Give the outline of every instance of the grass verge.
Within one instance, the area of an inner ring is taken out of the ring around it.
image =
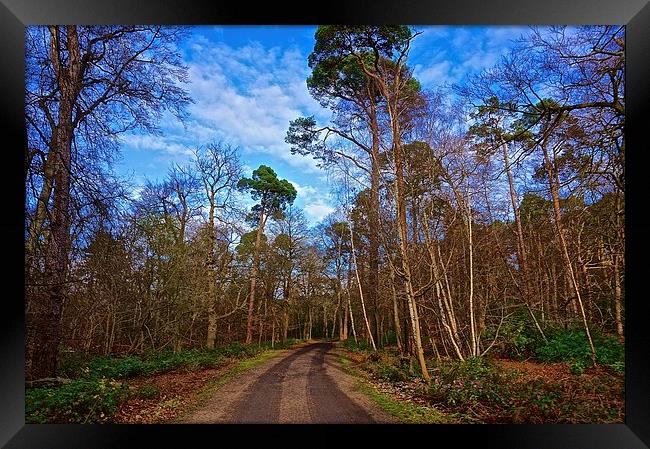
[[[451,423],[455,421],[453,417],[442,413],[434,408],[418,405],[408,401],[395,399],[390,393],[381,390],[368,379],[364,372],[354,366],[353,362],[345,356],[344,352],[338,349],[338,360],[343,370],[347,373],[356,378],[358,382],[357,386],[361,392],[371,399],[380,407],[389,414],[398,420],[403,423],[424,424],[432,424]]]

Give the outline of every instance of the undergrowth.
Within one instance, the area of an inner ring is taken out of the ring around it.
[[[526,352],[536,372],[527,377],[517,370],[506,368],[491,357],[475,357],[464,360],[428,360],[431,382],[422,381],[417,363],[412,360],[405,362],[394,348],[385,348],[376,353],[363,346],[350,341],[344,342],[343,347],[356,354],[361,368],[370,373],[375,380],[392,384],[395,391],[407,392],[407,396],[424,398],[432,408],[454,416],[461,422],[508,423],[594,423],[623,422],[623,346],[614,338],[596,334],[594,338],[600,364],[610,370],[589,370],[591,360],[587,339],[575,330],[556,330],[547,332],[548,342],[531,338],[538,345],[530,345]],[[566,362],[570,368],[564,376],[560,367],[546,372],[543,364],[552,362]]]
[[[147,352],[140,356],[133,355],[120,357],[101,356],[95,357],[72,353],[63,353],[60,359],[58,375],[69,380],[60,386],[31,388],[26,389],[26,423],[86,423],[109,422],[121,402],[132,396],[148,399],[160,397],[160,391],[153,385],[146,385],[130,392],[124,380],[133,377],[154,375],[176,370],[193,371],[224,366],[233,360],[250,358],[272,348],[270,343],[261,345],[245,345],[238,342],[212,349],[184,349],[176,352],[167,349]],[[276,343],[273,349],[283,349],[297,343],[299,340],[291,339],[284,343]]]
[[[569,364],[574,374],[581,374],[592,365],[590,346],[584,329],[580,323],[573,323],[565,328],[555,323],[541,323],[545,338],[541,334],[532,321],[527,313],[519,312],[503,322],[500,328],[497,340],[491,351],[492,354],[517,360],[533,359],[543,362],[565,362]],[[604,334],[597,329],[590,329],[596,353],[597,363],[619,373],[624,373],[624,345],[614,336]],[[489,341],[495,336],[487,331],[483,341]]]
[[[75,379],[59,387],[45,388],[35,388],[26,390],[26,423],[92,423],[109,421],[116,410],[119,403],[128,397],[128,387],[123,384],[113,382],[107,379]]]

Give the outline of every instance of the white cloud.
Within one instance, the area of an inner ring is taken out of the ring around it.
[[[297,193],[297,197],[302,199],[308,201],[316,197],[320,194],[320,190],[310,185],[302,185],[294,181],[289,181],[295,188]]]
[[[501,27],[491,27],[487,29],[485,33],[488,46],[493,47],[502,46],[507,45],[511,41],[519,38],[522,34],[526,34],[530,32],[529,28],[517,26],[503,26]]]
[[[458,48],[466,45],[470,43],[473,39],[473,34],[472,29],[459,28],[454,31],[454,36],[451,42],[454,47]]]
[[[248,153],[260,153],[278,157],[292,167],[305,172],[315,173],[319,171],[314,160],[306,157],[297,157],[291,154],[289,146],[284,141],[289,121],[304,115],[315,115],[322,120],[330,117],[309,94],[305,82],[308,72],[306,57],[294,48],[283,50],[276,48],[265,49],[260,43],[252,43],[235,49],[222,43],[216,43],[208,48],[202,45],[194,50],[189,68],[190,82],[190,92],[195,102],[190,108],[191,118],[198,129],[211,130],[213,134],[239,145]]]
[[[141,198],[141,194],[144,189],[144,187],[142,186],[134,186],[130,191],[130,198],[134,200],[138,200]]]
[[[320,201],[318,202],[305,205],[304,209],[307,215],[318,221],[322,220],[322,219],[335,210],[334,208]]]
[[[121,140],[127,145],[137,150],[147,151],[148,150],[155,150],[160,151],[172,156],[186,157],[192,154],[191,149],[186,145],[180,142],[172,136],[164,136],[140,134],[126,134],[121,136]]]
[[[497,62],[498,53],[494,51],[488,51],[486,52],[477,52],[465,59],[462,65],[464,68],[475,71],[483,70],[492,66]]]
[[[415,76],[425,85],[440,86],[449,83],[458,83],[468,74],[475,73],[493,66],[509,47],[511,41],[528,32],[527,28],[514,26],[491,26],[486,28],[472,26],[441,29],[427,28],[423,35],[427,45],[419,44],[417,58],[418,63],[414,67]]]
[[[430,43],[430,40],[436,39],[447,38],[450,33],[450,27],[445,25],[436,25],[434,26],[429,26],[416,30],[420,32],[420,34],[416,39],[413,45],[413,49],[417,45],[421,45],[426,43]]]
[[[321,188],[306,184],[300,184],[294,181],[290,180],[296,189],[297,193],[296,205],[303,208],[309,220],[314,224],[321,220],[326,216],[336,210],[329,204],[332,199],[330,193]]]
[[[453,78],[450,72],[452,65],[449,60],[445,60],[424,68],[422,65],[418,65],[415,70],[415,76],[422,84],[442,84],[453,81]]]

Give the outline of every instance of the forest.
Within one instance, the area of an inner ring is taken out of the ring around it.
[[[285,149],[296,158],[314,158],[328,178],[336,210],[314,225],[294,203],[300,192],[266,163],[247,171],[240,146],[226,140],[197,141],[187,162],[170,164],[165,179],[147,180],[136,194],[112,168],[121,150],[121,136],[134,130],[156,135],[162,114],[172,114],[183,122],[192,99],[187,90],[188,70],[177,49],[188,34],[187,28],[162,26],[72,26],[26,27],[25,266],[26,378],[36,409],[43,410],[57,387],[102,361],[142,361],[154,354],[205,356],[228,347],[251,352],[312,340],[339,341],[387,382],[416,378],[451,411],[481,402],[483,423],[489,415],[485,390],[452,402],[442,378],[489,369],[494,360],[534,360],[541,365],[564,362],[575,376],[592,373],[596,382],[621,384],[603,410],[574,420],[622,421],[622,383],[625,324],[625,28],[618,26],[538,27],[519,39],[493,66],[454,85],[425,89],[409,63],[409,51],[422,32],[411,26],[318,26],[307,62],[311,74],[304,80],[311,97],[332,114],[329,123],[312,116],[298,116],[286,124]],[[564,422],[560,411],[549,418],[543,396],[538,405],[541,420]],[[45,421],[93,419],[92,410],[77,418],[59,416]]]

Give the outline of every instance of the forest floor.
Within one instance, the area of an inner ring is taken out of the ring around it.
[[[372,400],[359,385],[357,378],[350,375],[342,365],[332,343],[310,341],[294,345],[289,349],[267,351],[248,359],[233,362],[218,368],[188,371],[181,369],[154,375],[133,377],[125,381],[130,391],[134,392],[127,401],[121,403],[112,419],[114,423],[356,423],[391,423],[399,421]]]
[[[339,344],[336,350],[341,361],[350,373],[357,376],[365,393],[392,415],[403,422],[422,423],[624,423],[624,376],[604,367],[590,368],[579,374],[572,372],[570,364],[565,362],[556,363],[498,358],[484,358],[464,362],[448,361],[430,365],[432,379],[429,384],[417,376],[409,375],[408,370],[401,367],[391,351],[381,351],[377,357],[367,352],[351,350]]]
[[[136,395],[120,405],[112,421],[118,423],[300,423],[329,422],[368,423],[373,422],[396,423],[497,423],[624,422],[623,377],[603,368],[591,368],[580,374],[573,373],[569,364],[495,358],[472,365],[442,365],[432,368],[433,384],[428,384],[416,376],[401,376],[387,352],[374,359],[367,353],[349,350],[342,344],[305,342],[288,349],[264,352],[254,357],[218,368],[198,371],[177,371],[128,379],[130,390],[158,392],[150,398]],[[448,385],[436,389],[442,381]]]
[[[189,410],[207,394],[222,383],[233,378],[241,372],[263,363],[270,359],[275,359],[287,350],[265,352],[253,358],[235,362],[223,367],[198,371],[185,371],[181,370],[150,376],[143,376],[127,380],[130,391],[144,391],[144,395],[137,395],[122,403],[113,417],[113,422],[118,423],[145,424],[165,423],[172,421]],[[151,391],[151,397],[146,397],[146,391]]]

